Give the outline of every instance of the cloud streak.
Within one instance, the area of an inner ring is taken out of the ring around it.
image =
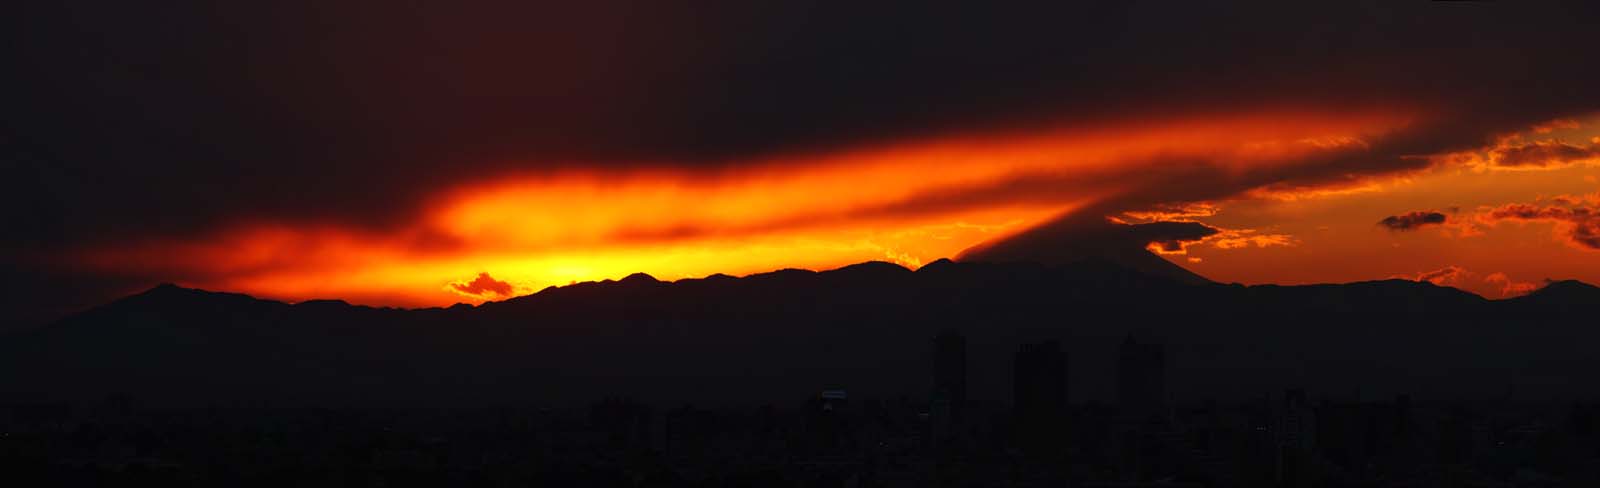
[[[1429,225],[1440,225],[1446,223],[1447,217],[1444,213],[1432,211],[1414,211],[1403,214],[1385,217],[1377,223],[1390,230],[1397,231],[1411,231]]]
[[[1600,210],[1593,206],[1585,205],[1569,200],[1564,199],[1553,205],[1542,205],[1519,203],[1508,204],[1483,211],[1477,216],[1483,222],[1492,224],[1504,221],[1545,222],[1555,223],[1555,234],[1577,248],[1593,251],[1600,251]]]
[[[1460,266],[1450,265],[1435,270],[1422,272],[1412,275],[1398,275],[1391,278],[1431,283],[1435,285],[1497,292],[1499,298],[1509,298],[1524,295],[1538,289],[1540,285],[1530,282],[1519,282],[1512,279],[1504,272],[1495,272],[1484,274],[1470,271]]]
[[[1580,163],[1600,161],[1600,137],[1588,144],[1576,144],[1553,140],[1544,140],[1524,143],[1518,142],[1507,143],[1490,151],[1488,160],[1494,167],[1512,169],[1554,169]]]
[[[1436,270],[1421,272],[1414,275],[1398,275],[1393,278],[1432,283],[1441,286],[1447,286],[1462,282],[1471,273],[1459,266],[1451,265]]]

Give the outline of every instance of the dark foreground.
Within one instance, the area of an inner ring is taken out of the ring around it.
[[[1554,282],[1526,297],[1497,301],[1425,283],[1394,281],[1292,287],[1185,284],[1100,262],[1055,266],[940,263],[914,271],[874,262],[821,273],[791,270],[739,278],[720,276],[667,283],[645,276],[559,288],[500,303],[424,310],[377,309],[325,301],[292,304],[165,286],[0,341],[0,471],[23,486],[1090,486],[1332,487],[1347,486],[1600,486],[1600,435],[1593,314],[1600,290],[1578,282]]]
[[[799,399],[787,405],[740,409],[652,408],[625,400],[602,400],[585,409],[512,408],[381,410],[268,409],[146,409],[124,397],[83,405],[15,405],[4,408],[0,469],[21,486],[810,486],[1600,486],[1600,439],[1596,404],[1527,406],[1505,403],[1422,405],[1399,399],[1360,402],[1303,398],[1291,392],[1247,403],[1181,406],[1140,417],[1100,404],[1071,405],[1056,418],[1027,418],[1001,406],[970,406],[954,419],[947,405],[930,406],[926,399],[827,399]]]

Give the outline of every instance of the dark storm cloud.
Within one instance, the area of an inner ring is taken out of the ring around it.
[[[1389,216],[1379,221],[1378,224],[1390,230],[1399,231],[1410,231],[1428,225],[1436,225],[1445,223],[1448,217],[1444,214],[1432,211],[1413,211],[1405,214]]]
[[[893,2],[671,4],[611,2],[466,6],[401,2],[278,2],[256,5],[182,1],[148,5],[119,2],[32,5],[12,17],[8,57],[15,60],[7,108],[6,156],[16,178],[8,178],[8,220],[27,227],[7,244],[113,239],[126,234],[189,232],[241,217],[319,219],[380,227],[412,215],[422,196],[438,186],[530,166],[617,164],[735,164],[741,157],[965,131],[1201,112],[1242,103],[1376,105],[1401,100],[1517,119],[1577,108],[1593,99],[1587,65],[1571,63],[1560,46],[1582,46],[1586,5],[1363,5],[1307,8],[1273,2],[1225,7],[1207,4],[1052,6],[1041,10]]]

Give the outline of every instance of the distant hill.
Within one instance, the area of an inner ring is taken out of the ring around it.
[[[723,275],[665,283],[642,273],[619,280],[575,284],[481,306],[409,310],[355,306],[339,301],[280,302],[165,285],[72,316],[47,327],[0,338],[0,402],[91,399],[124,392],[152,405],[427,405],[574,404],[614,394],[662,404],[791,404],[825,388],[844,388],[856,395],[925,397],[931,382],[931,338],[945,328],[967,335],[973,399],[1002,402],[1009,397],[1011,355],[1022,342],[1059,338],[1069,355],[1069,397],[1074,401],[1111,399],[1116,346],[1131,330],[1164,340],[1169,350],[1171,392],[1177,399],[1243,399],[1284,387],[1379,397],[1400,393],[1446,398],[1463,395],[1593,396],[1599,334],[1593,319],[1600,289],[1578,282],[1558,282],[1522,298],[1492,301],[1456,289],[1400,280],[1305,286],[1249,286],[1200,283],[1135,270],[1118,261],[1096,258],[1056,264],[934,262],[916,271],[875,261],[822,272],[783,270],[735,278]]]

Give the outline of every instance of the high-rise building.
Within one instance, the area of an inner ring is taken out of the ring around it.
[[[949,404],[951,417],[959,421],[967,402],[967,372],[966,339],[957,331],[945,331],[934,338],[933,365],[933,389],[936,397],[941,397]]]
[[[1163,344],[1151,341],[1139,341],[1133,334],[1129,334],[1121,345],[1117,373],[1117,391],[1119,406],[1127,413],[1147,413],[1159,411],[1166,403],[1166,357]]]
[[[1049,447],[1061,445],[1060,438],[1063,434],[1066,411],[1066,362],[1059,341],[1051,340],[1039,343],[1023,344],[1015,356],[1014,367],[1014,412],[1019,443],[1025,450],[1044,451]]]
[[[589,421],[592,428],[606,435],[607,441],[614,447],[626,447],[647,446],[651,444],[652,427],[651,422],[653,414],[647,406],[629,399],[617,397],[607,397],[599,402],[591,405],[589,412]]]
[[[1289,389],[1284,392],[1282,399],[1275,413],[1275,425],[1273,430],[1277,438],[1277,442],[1281,447],[1302,451],[1310,451],[1315,445],[1315,411],[1303,389]]]
[[[1315,430],[1316,420],[1315,411],[1303,389],[1288,389],[1276,404],[1272,412],[1273,424],[1270,429],[1273,435],[1276,449],[1275,470],[1275,483],[1279,486],[1306,486],[1310,481],[1312,452],[1315,447]]]

